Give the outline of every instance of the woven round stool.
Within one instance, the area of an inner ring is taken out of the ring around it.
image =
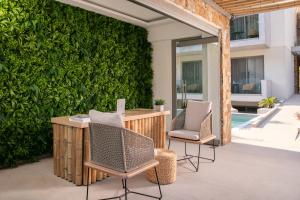
[[[160,184],[170,184],[176,181],[177,161],[177,156],[175,152],[173,151],[162,149],[155,149],[156,153],[155,154],[155,159],[159,161],[159,165],[155,168],[157,168],[157,172]],[[152,169],[148,170],[146,174],[148,180],[154,183],[158,183],[157,182],[154,169],[153,167]]]

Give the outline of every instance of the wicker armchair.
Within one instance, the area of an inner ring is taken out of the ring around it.
[[[121,178],[125,193],[119,196],[107,198],[110,199],[120,199],[124,196],[127,200],[127,194],[133,193],[150,197],[157,199],[161,199],[162,197],[159,181],[156,173],[156,176],[160,194],[160,196],[158,197],[135,192],[128,189],[127,184],[127,179],[139,174],[149,169],[154,167],[155,171],[156,172],[156,167],[159,163],[154,158],[154,147],[153,140],[149,138],[136,133],[127,129],[98,123],[90,123],[90,134],[91,160],[84,163],[88,168],[88,176],[89,178],[90,168],[96,169]],[[87,194],[86,199],[88,199],[88,183],[87,186]]]
[[[216,136],[212,132],[212,121],[211,102],[188,101],[186,109],[182,111],[179,115],[172,120],[171,129],[169,133],[169,141],[168,150],[170,147],[171,141],[174,140],[180,141],[185,143],[185,155],[183,159],[179,159],[178,161],[184,160],[188,160],[193,166],[197,172],[199,168],[199,164],[200,158],[210,160],[214,162],[215,160],[215,142]],[[209,143],[207,142],[212,142],[213,152],[213,159],[208,158],[200,156],[200,150],[201,144]],[[193,155],[187,154],[187,150],[186,143],[191,143],[199,145],[198,151],[198,155]],[[190,160],[193,158],[197,158],[197,166]]]

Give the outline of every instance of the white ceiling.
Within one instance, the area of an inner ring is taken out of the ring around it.
[[[151,10],[138,5],[129,1],[125,0],[85,0],[85,1],[98,5],[102,7],[105,7],[110,9],[133,17],[149,23],[155,21],[156,21],[168,18],[158,13]]]
[[[150,28],[163,25],[172,23],[183,24],[188,30],[192,29],[197,31],[200,35],[205,36],[218,35],[218,27],[214,27],[211,23],[202,18],[191,13],[188,13],[174,4],[168,2],[171,1],[161,0],[57,0],[57,1],[87,10],[120,20],[129,23],[149,29]]]
[[[94,12],[117,19],[123,21],[136,25],[146,28],[153,25],[164,23],[168,22],[172,20],[165,16],[149,9],[131,2],[127,0],[57,0],[57,1],[87,10]]]

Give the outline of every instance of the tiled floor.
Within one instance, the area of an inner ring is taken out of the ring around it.
[[[231,144],[216,148],[217,155],[217,159],[215,163],[204,161],[201,162],[199,173],[192,172],[189,164],[184,162],[178,164],[177,180],[174,184],[162,186],[163,195],[163,199],[168,200],[194,200],[198,199],[215,200],[300,200],[300,192],[299,188],[300,184],[300,153],[296,152],[254,146],[242,144]],[[48,158],[36,163],[24,165],[13,169],[0,170],[0,200],[7,200],[81,200],[85,199],[86,188],[83,186],[79,187],[68,182],[53,175],[52,170],[52,159]],[[90,199],[97,199],[114,195],[122,192],[121,181],[113,177],[104,181],[98,182],[90,186]],[[143,174],[130,180],[129,185],[130,188],[141,192],[145,192],[154,195],[158,193],[156,185],[149,183],[145,178]],[[183,152],[183,144],[174,143],[172,146],[181,156]],[[212,150],[205,145],[202,149],[203,154],[209,154]],[[131,194],[128,199],[148,199]],[[188,147],[190,151],[196,152],[196,146]]]

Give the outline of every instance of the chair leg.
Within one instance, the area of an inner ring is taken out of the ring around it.
[[[300,134],[300,128],[298,128],[298,132],[295,139],[296,140],[299,138]]]
[[[127,200],[127,190],[128,192],[127,183],[127,178],[126,180],[125,178],[124,183],[125,189],[124,187],[125,193],[125,200]]]
[[[198,154],[197,165],[196,172],[198,172],[199,168],[200,159],[200,155],[201,145],[199,144],[198,150]]]
[[[188,160],[193,167],[194,167],[197,173],[198,170],[200,161],[200,156],[199,158],[200,154],[200,143],[199,146],[198,156],[189,155],[187,152],[187,145],[185,141],[184,143],[184,149],[185,155],[183,159],[179,159],[176,161],[187,160]],[[193,163],[191,159],[194,157],[198,158],[197,159],[197,166]]]
[[[159,200],[162,199],[162,194],[159,180],[156,167],[154,167],[155,171],[156,177],[157,182],[160,194],[160,197],[158,198]]]
[[[125,195],[125,200],[126,198],[127,192],[128,194],[131,193],[147,197],[161,200],[162,198],[162,194],[160,185],[157,173],[156,167],[154,167],[156,178],[160,194],[160,196],[156,197],[158,196],[153,196],[151,195],[138,192],[132,191],[127,188],[126,179],[125,180],[125,188],[126,186],[124,197]]]
[[[124,190],[125,187],[123,178],[121,179],[122,181],[122,187]]]
[[[87,180],[87,187],[86,196],[86,200],[88,200],[89,184],[89,175],[90,169],[88,166]]]
[[[168,151],[170,149],[171,139],[172,138],[169,138],[168,147]]]
[[[214,155],[213,162],[215,161],[215,140],[213,140],[213,151]]]
[[[157,199],[161,200],[162,196],[162,194],[159,181],[158,179],[157,170],[156,172],[156,168],[155,166],[155,171],[156,177],[158,184],[160,195],[159,197],[154,196],[150,195],[137,192],[133,191],[128,188],[128,182],[127,178],[122,179],[122,183],[124,191],[124,193],[118,196],[111,197],[107,198],[97,199],[100,200],[106,200],[117,199],[121,200],[124,196],[125,198],[125,200],[127,200],[128,193],[129,195],[130,193],[139,195],[144,196],[151,198]]]
[[[187,160],[192,164],[196,171],[197,172],[198,172],[200,163],[200,159],[204,159],[209,160],[213,162],[215,161],[216,153],[215,154],[215,149],[216,145],[215,144],[215,140],[212,141],[213,155],[213,159],[209,158],[203,157],[200,155],[201,151],[201,144],[199,144],[198,151],[198,155],[191,155],[187,153],[187,145],[185,141],[185,154],[184,158],[176,160],[178,161]],[[196,165],[190,160],[193,158],[197,158],[197,165]]]

